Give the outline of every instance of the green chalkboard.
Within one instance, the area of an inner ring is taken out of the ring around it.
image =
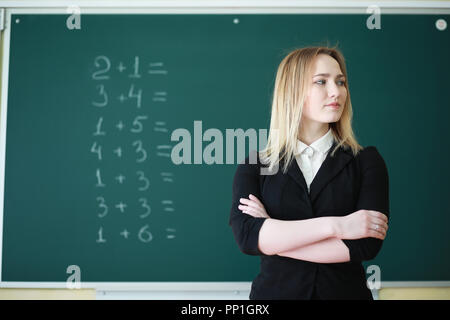
[[[380,265],[382,281],[450,280],[450,207],[448,203],[450,172],[450,141],[447,126],[450,110],[447,94],[450,69],[450,39],[448,30],[439,31],[434,23],[440,18],[448,20],[448,15],[382,15],[381,30],[369,30],[366,26],[367,14],[167,14],[129,15],[87,14],[81,16],[81,29],[69,30],[66,25],[67,14],[13,14],[10,26],[8,78],[3,80],[7,103],[2,112],[6,117],[5,163],[1,271],[1,281],[39,282],[66,281],[68,265],[80,266],[82,281],[103,282],[196,281],[251,281],[259,270],[259,258],[241,254],[235,242],[228,222],[233,177],[239,158],[227,164],[224,145],[223,164],[207,164],[203,158],[194,159],[194,149],[202,138],[201,133],[211,128],[221,131],[225,142],[226,129],[268,129],[272,91],[277,66],[286,53],[297,47],[337,43],[346,57],[354,115],[354,129],[361,146],[375,145],[387,163],[390,180],[391,218],[389,234],[378,257],[368,263]],[[179,142],[170,140],[173,131],[185,128],[191,135],[191,164],[174,164],[170,156],[171,150]],[[203,141],[203,149],[211,142]]]

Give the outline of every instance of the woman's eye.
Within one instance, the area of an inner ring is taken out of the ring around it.
[[[341,80],[337,82],[340,83],[341,86],[344,86],[345,85],[345,81]],[[319,80],[315,82],[321,84],[323,84],[319,82],[327,82],[324,80]]]

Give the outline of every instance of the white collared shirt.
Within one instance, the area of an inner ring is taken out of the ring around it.
[[[330,128],[327,133],[320,138],[315,141],[309,146],[304,143],[298,139],[297,142],[297,151],[295,155],[296,160],[298,165],[302,172],[306,182],[308,188],[308,192],[310,192],[310,185],[318,171],[325,159],[334,141],[334,139],[331,128]]]

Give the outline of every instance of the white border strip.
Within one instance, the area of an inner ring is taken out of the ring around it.
[[[178,292],[189,291],[193,292],[212,291],[231,292],[250,291],[252,282],[80,282],[80,289],[95,289],[98,291],[132,291],[136,292],[143,291],[159,291]],[[450,281],[381,281],[381,288],[397,288],[402,287],[406,288],[445,287],[450,287]],[[56,289],[67,288],[66,282],[0,282],[0,288],[29,288]]]
[[[230,292],[237,291],[249,291],[251,287],[251,282],[80,282],[80,289],[86,289],[93,288],[99,291],[168,291],[172,292],[187,291],[226,291]],[[54,289],[67,288],[66,282],[11,282],[0,282],[0,288],[33,288]]]
[[[281,0],[277,1],[271,0],[218,0],[214,1],[208,0],[178,0],[156,1],[151,0],[143,1],[119,1],[107,0],[103,1],[97,0],[92,1],[86,0],[71,1],[69,0],[55,0],[31,1],[19,1],[0,1],[0,7],[9,8],[56,8],[72,6],[85,7],[116,8],[220,8],[322,8],[365,8],[374,5],[385,8],[450,8],[450,3],[447,1],[371,1],[312,1],[290,0]]]
[[[384,281],[386,282],[381,282],[381,288],[397,288],[401,287],[410,288],[415,287],[419,288],[424,287],[450,287],[450,281]]]
[[[251,290],[251,282],[150,282],[132,283],[128,282],[120,283],[108,283],[90,282],[81,284],[82,289],[95,289],[96,295],[96,300],[202,300],[248,300]],[[384,288],[427,288],[450,287],[450,281],[420,281],[416,282],[382,282],[379,290],[375,289],[371,290],[374,300],[379,300],[379,291]],[[44,289],[65,288],[65,283],[58,282],[36,283],[32,283],[16,282],[8,282],[4,283],[0,283],[0,287],[7,288],[35,288]]]
[[[81,15],[86,14],[367,14],[367,7],[275,7],[269,8],[261,7],[249,8],[245,7],[231,8],[225,8],[221,7],[211,8],[179,7],[169,7],[165,8],[153,7],[155,8],[145,7],[120,8],[114,7],[86,7],[80,6],[80,11]],[[447,7],[425,8],[426,7],[398,8],[392,8],[380,7],[380,14],[430,14],[435,15],[446,14],[450,14],[450,0]],[[37,7],[35,8],[12,8],[7,10],[14,14],[63,14],[70,15],[66,12],[69,7],[45,8]]]
[[[0,284],[2,280],[2,268],[3,246],[3,222],[5,175],[6,145],[7,108],[9,71],[10,38],[10,14],[7,9],[4,16],[6,21],[4,23],[5,28],[2,34],[2,72],[0,112]]]

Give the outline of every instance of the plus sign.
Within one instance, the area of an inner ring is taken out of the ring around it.
[[[120,63],[117,69],[118,69],[121,74],[126,68],[121,61]]]
[[[125,176],[124,176],[121,174],[118,176],[114,178],[119,181],[120,184],[122,184],[125,179]]]
[[[117,203],[115,207],[120,209],[119,210],[123,213],[125,208],[128,206],[127,205],[121,202],[118,204]]]
[[[122,150],[119,146],[115,151],[114,149],[114,154],[115,152],[118,156],[119,157],[123,156],[122,155]]]
[[[119,234],[121,235],[126,239],[128,239],[129,232],[125,229]]]
[[[116,126],[120,131],[124,128],[124,125],[122,121],[120,121]]]
[[[123,101],[127,99],[122,93],[118,98],[121,102],[122,104],[123,102]]]

